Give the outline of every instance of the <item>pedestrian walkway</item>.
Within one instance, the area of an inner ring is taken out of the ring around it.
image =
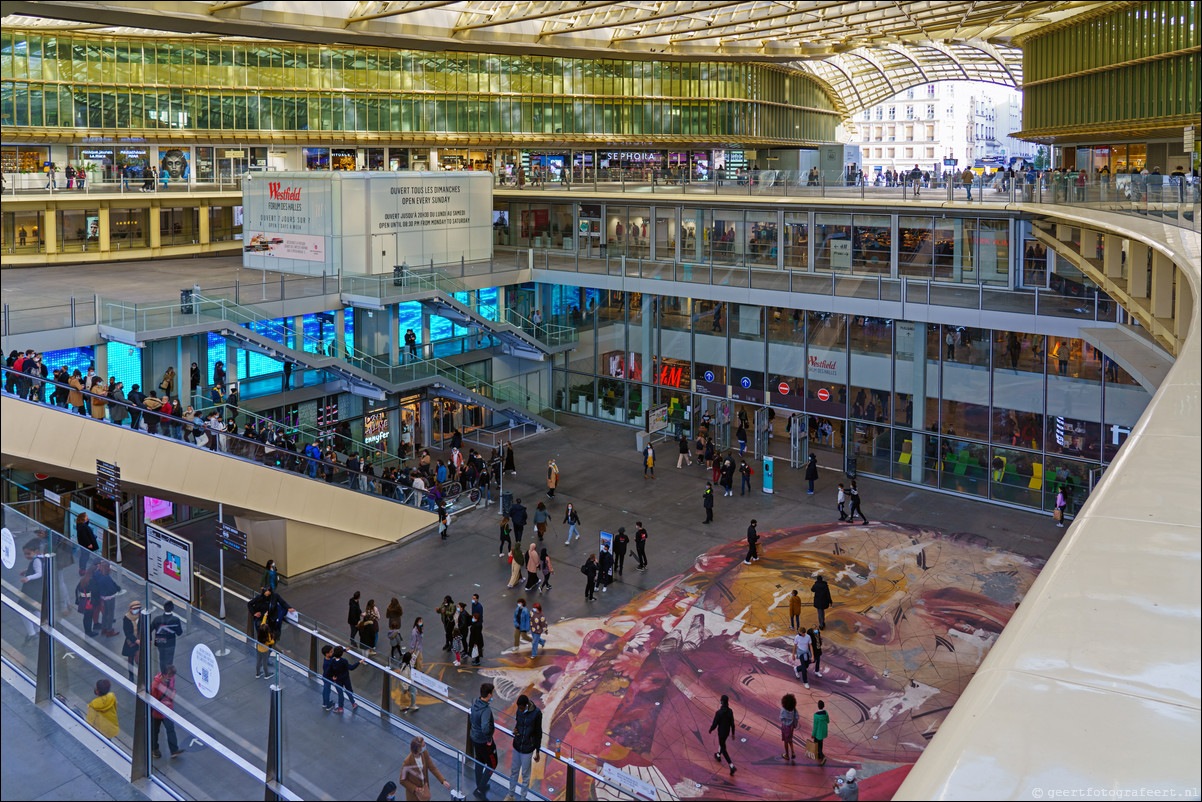
[[[148,800],[152,798],[142,792],[10,683],[6,680],[0,683],[0,738],[4,745],[4,779],[1,800]],[[160,792],[155,799],[170,798]]]

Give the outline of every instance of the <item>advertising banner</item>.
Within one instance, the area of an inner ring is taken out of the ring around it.
[[[190,603],[192,599],[192,577],[193,551],[191,542],[149,522],[146,527],[147,563],[147,579],[160,588]]]
[[[296,259],[315,262],[326,262],[325,237],[294,234],[285,234],[251,231],[246,234],[244,250],[249,253],[254,253],[270,257]]]

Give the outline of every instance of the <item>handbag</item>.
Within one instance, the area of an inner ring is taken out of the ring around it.
[[[819,758],[818,753],[818,743],[814,739],[810,738],[805,740],[804,748],[807,758],[824,763],[824,759]]]
[[[488,746],[488,752],[486,762],[487,766],[491,769],[496,769],[498,764],[498,752],[495,743],[490,743]]]
[[[196,439],[196,445],[203,448],[208,446],[209,440],[208,435],[201,433]]]

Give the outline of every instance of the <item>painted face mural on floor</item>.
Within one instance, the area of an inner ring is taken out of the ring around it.
[[[546,655],[533,662],[525,651],[507,656],[508,666],[487,671],[506,699],[530,691],[543,705],[550,746],[562,739],[566,756],[577,748],[659,786],[661,797],[792,799],[826,796],[849,766],[872,775],[913,764],[932,737],[1038,573],[1041,562],[991,548],[978,536],[958,536],[899,525],[877,524],[862,527],[808,526],[761,533],[762,560],[744,566],[746,544],[738,540],[701,555],[691,570],[639,596],[606,617],[565,621],[551,627]],[[800,591],[803,627],[817,625],[810,589],[818,572],[828,580],[835,606],[828,610],[819,678],[811,670],[809,691],[794,677],[787,600],[793,588]],[[717,738],[706,732],[723,693],[729,694],[737,725],[729,750],[740,771],[734,779],[713,757]],[[802,748],[818,700],[824,700],[832,722],[824,747],[828,760],[821,768],[806,758]],[[799,756],[792,766],[782,761],[778,712],[785,693],[796,695],[801,723],[794,738]],[[563,789],[565,778],[551,774],[539,784],[553,796]]]

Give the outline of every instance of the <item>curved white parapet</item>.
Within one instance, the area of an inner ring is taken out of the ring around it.
[[[1202,603],[1199,598],[1202,549],[1202,343],[1199,338],[1200,235],[1164,224],[1101,212],[1067,209],[1050,220],[1105,232],[1153,247],[1177,265],[1175,293],[1192,294],[1187,332],[1176,361],[1145,412],[998,641],[894,798],[899,799],[1011,799],[1110,798],[1126,791],[1139,798],[1199,798],[1202,743]]]

